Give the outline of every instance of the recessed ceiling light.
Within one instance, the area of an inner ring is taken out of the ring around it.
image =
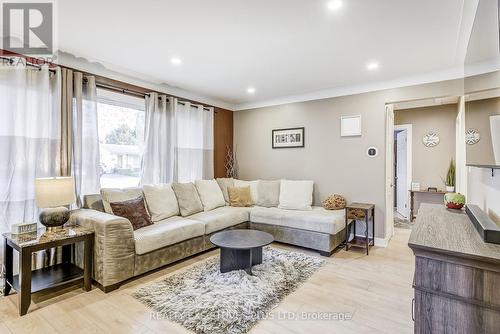
[[[172,58],[171,59],[171,63],[174,65],[178,65],[182,64],[182,60],[180,58],[174,57]]]
[[[379,63],[377,62],[371,62],[366,65],[366,66],[368,70],[375,70],[379,67]]]
[[[254,94],[256,90],[255,89],[254,87],[251,87],[247,88],[247,93],[250,94]]]
[[[333,11],[337,10],[342,7],[342,1],[338,0],[333,0],[328,2],[327,7],[328,9]]]

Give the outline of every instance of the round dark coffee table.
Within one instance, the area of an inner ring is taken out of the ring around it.
[[[221,251],[220,256],[220,269],[221,273],[242,269],[251,275],[252,273],[252,266],[262,263],[262,247],[271,243],[275,240],[272,235],[268,233],[255,230],[238,230],[228,230],[217,233],[210,237],[210,241],[215,245],[219,247]]]

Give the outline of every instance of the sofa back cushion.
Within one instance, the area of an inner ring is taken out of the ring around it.
[[[232,178],[217,178],[216,180],[223,194],[225,202],[229,205],[229,202],[228,187],[234,187],[234,179]]]
[[[116,188],[102,188],[100,192],[102,197],[103,205],[105,213],[113,214],[113,211],[110,205],[111,202],[117,202],[124,201],[136,198],[140,196],[142,197],[142,189],[138,187],[133,187],[129,188],[122,188],[124,189]]]
[[[259,181],[258,180],[250,181],[246,181],[234,179],[234,186],[237,187],[250,187],[250,191],[251,195],[252,203],[255,204],[258,202],[258,185]]]
[[[219,207],[225,206],[225,202],[223,194],[221,189],[218,184],[216,180],[196,180],[195,183],[199,196],[203,206],[203,211],[209,211]]]
[[[132,225],[133,231],[153,224],[146,209],[143,197],[140,195],[139,197],[127,200],[109,203],[115,215],[128,219]]]
[[[279,205],[280,185],[280,181],[276,180],[272,181],[260,180],[258,183],[258,199],[256,205],[264,207],[276,207]]]
[[[179,215],[179,207],[176,196],[172,188],[171,182],[166,184],[150,185],[143,185],[143,191],[146,203],[153,222],[157,222],[170,217]]]
[[[247,187],[229,187],[228,189],[228,193],[230,201],[230,205],[233,207],[248,207],[253,205],[253,200],[252,202],[251,195],[250,186],[245,186]]]
[[[83,195],[83,208],[96,210],[101,212],[105,212],[103,204],[102,196],[99,194],[89,194],[87,195]]]
[[[172,183],[172,188],[175,193],[178,203],[180,212],[183,217],[187,216],[203,211],[203,207],[196,188],[193,183],[177,183]]]
[[[298,210],[312,210],[313,192],[313,181],[303,180],[305,181],[285,180],[281,180],[280,188],[279,203],[278,207],[283,209]]]

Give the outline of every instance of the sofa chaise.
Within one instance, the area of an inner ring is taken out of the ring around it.
[[[125,280],[216,247],[209,241],[212,234],[225,229],[255,229],[267,232],[273,235],[276,241],[316,250],[323,256],[330,256],[335,248],[345,239],[345,210],[327,210],[321,207],[312,207],[308,210],[290,210],[277,207],[254,206],[250,207],[233,207],[226,204],[212,209],[205,206],[203,211],[183,217],[175,209],[169,211],[175,214],[156,221],[151,225],[135,230],[128,219],[106,212],[107,201],[104,197],[107,190],[103,189],[100,195],[88,195],[84,197],[84,208],[71,212],[70,222],[93,228],[95,232],[93,278],[105,293],[118,288]],[[128,188],[123,190],[113,189],[116,198],[123,200],[144,194],[144,200],[151,213],[164,205],[176,208],[178,204],[173,202],[175,197],[169,199],[164,196],[149,197],[144,188]]]

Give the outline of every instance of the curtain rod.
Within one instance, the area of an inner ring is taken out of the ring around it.
[[[124,88],[122,88],[106,84],[98,83],[96,83],[96,86],[100,88],[109,90],[124,94],[132,95],[141,97],[145,98],[146,96],[150,97],[150,94]],[[200,104],[190,104],[192,105],[190,106],[195,108],[199,106],[203,106]],[[182,105],[186,105],[186,102],[182,101],[178,101],[178,103]],[[211,109],[207,107],[203,107],[204,110],[208,111],[212,110]],[[171,100],[167,97],[167,101]],[[217,113],[216,111],[213,112]]]
[[[150,94],[132,90],[122,88],[115,86],[99,83],[96,82],[96,87],[97,87],[125,94],[143,97],[150,96]],[[42,66],[33,64],[26,61],[25,63],[26,65],[37,69],[42,71]],[[0,59],[6,60],[10,64],[14,63],[14,59],[8,57],[0,56]],[[191,107],[195,107],[202,106],[204,110],[210,111],[210,107],[205,107],[200,104],[191,104]],[[48,68],[48,72],[55,73],[57,70]],[[186,105],[187,102],[181,101],[177,102],[182,105]],[[84,76],[83,80],[86,81],[86,79]],[[214,114],[218,112],[214,110]],[[77,69],[73,71],[78,71]],[[166,100],[169,101],[169,99]]]

